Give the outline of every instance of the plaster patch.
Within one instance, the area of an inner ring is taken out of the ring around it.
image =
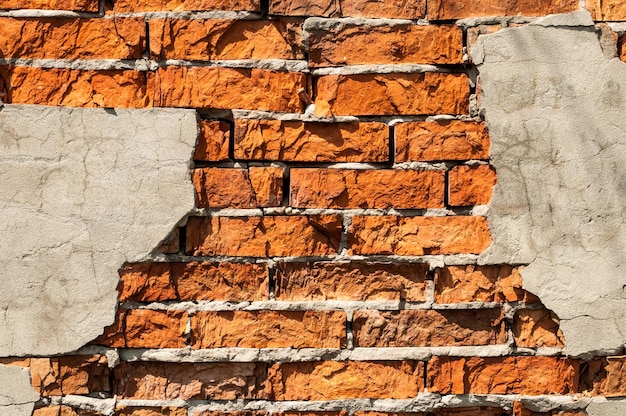
[[[117,300],[118,269],[126,262],[143,260],[173,229],[194,206],[194,193],[190,178],[190,162],[198,132],[195,110],[124,110],[80,109],[8,105],[0,111],[0,246],[0,277],[2,284],[0,295],[0,356],[49,355],[73,351],[101,334],[104,327],[113,323]]]
[[[30,416],[33,411],[35,403],[40,397],[31,386],[29,369],[0,365],[0,386],[2,386],[0,393],[0,416]]]
[[[492,139],[492,160],[499,176],[488,217],[494,243],[480,258],[482,264],[504,263],[529,264],[522,272],[525,288],[538,296],[544,304],[559,316],[568,354],[574,357],[621,352],[626,339],[626,118],[626,65],[618,60],[605,58],[589,14],[584,19],[580,12],[517,28],[509,28],[480,38],[471,53],[478,64],[482,92],[481,102]]]

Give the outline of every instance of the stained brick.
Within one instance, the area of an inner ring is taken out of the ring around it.
[[[346,319],[345,312],[330,311],[226,311],[224,312],[198,312],[192,316],[191,321],[192,347],[197,348],[211,348],[230,347],[253,348],[340,348],[345,346],[346,340]]]
[[[389,128],[383,123],[376,122],[328,123],[293,121],[236,119],[235,124],[235,158],[247,160],[269,160],[315,162],[384,162],[389,160]]]
[[[337,253],[342,229],[342,222],[340,217],[336,215],[324,215],[322,216],[276,216],[254,217],[190,217],[187,226],[187,239],[186,250],[187,254],[199,255],[248,256],[252,257],[326,255]]]
[[[391,208],[404,209],[437,208],[444,206],[444,171],[426,170],[360,170],[338,169],[290,169],[290,206],[304,208]]]
[[[307,263],[284,263],[280,262],[275,264],[275,278],[276,284],[275,293],[276,299],[284,301],[295,300],[383,300],[426,301],[426,277],[429,268],[428,264],[418,263],[393,264],[360,262],[340,263],[321,262]]]

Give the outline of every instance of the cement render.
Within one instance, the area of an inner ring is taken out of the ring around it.
[[[480,260],[482,264],[505,263],[530,264],[523,271],[524,288],[538,296],[545,305],[559,316],[566,343],[566,353],[572,356],[621,353],[626,339],[626,272],[626,143],[626,65],[617,59],[607,59],[604,55],[590,16],[586,11],[569,15],[551,16],[524,27],[504,29],[491,35],[481,36],[472,51],[472,56],[478,65],[482,90],[481,104],[492,137],[492,162],[499,175],[488,217],[494,242]]]
[[[18,367],[11,367],[0,365],[0,384],[1,388],[0,395],[0,416],[30,416],[33,411],[35,402],[39,399],[39,394],[36,393],[31,386],[29,370]]]
[[[190,178],[190,161],[197,136],[196,112],[188,110],[155,110],[139,111],[61,108],[7,105],[0,112],[0,202],[2,209],[0,218],[1,282],[0,356],[49,355],[69,352],[78,348],[102,333],[104,327],[113,323],[117,300],[118,269],[127,261],[138,261],[147,257],[194,206],[194,193]]]

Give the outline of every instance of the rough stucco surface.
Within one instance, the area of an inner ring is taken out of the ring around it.
[[[126,111],[120,110],[76,109],[8,105],[0,110],[0,247],[1,281],[0,356],[44,355],[68,352],[78,348],[102,333],[103,328],[113,322],[117,300],[118,269],[127,261],[137,261],[149,254],[193,207],[194,197],[189,164],[197,136],[195,111],[173,110]]]
[[[35,392],[31,386],[30,375],[28,369],[0,365],[0,386],[2,386],[2,391],[0,391],[0,416],[30,416],[33,411],[35,401],[39,400],[39,395]]]
[[[590,18],[586,11],[570,15],[552,16],[525,27],[505,29],[491,35],[481,37],[472,52],[480,73],[482,93],[481,101],[492,138],[492,160],[497,170],[498,180],[488,217],[494,242],[482,258],[482,263],[506,263],[529,264],[522,273],[525,288],[538,296],[545,305],[560,317],[568,355],[582,356],[595,352],[619,352],[626,340],[626,272],[626,116],[626,65],[618,60],[605,58]]]

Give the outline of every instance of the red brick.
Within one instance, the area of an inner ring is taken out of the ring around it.
[[[461,216],[439,217],[409,217],[387,216],[354,216],[348,237],[349,253],[354,254],[372,255],[376,254],[393,255],[459,254],[464,253],[471,254],[479,254],[489,246],[491,242],[487,221],[484,217]]]
[[[283,189],[284,169],[281,167],[249,167],[249,173],[250,179],[258,207],[276,207],[281,205],[283,197]]]
[[[332,75],[320,76],[317,81],[317,93],[315,114],[322,117],[348,115],[417,115],[440,114],[464,114],[468,113],[469,97],[469,81],[467,75],[428,72],[424,73],[388,74]]]
[[[426,64],[460,64],[463,60],[463,35],[461,27],[448,25],[439,26],[431,25],[408,25],[376,26],[348,24],[325,30],[309,30],[309,37],[310,46],[309,59],[310,67],[318,67],[369,64],[401,64],[405,63]]]
[[[304,73],[292,72],[284,72],[261,69],[242,69],[219,67],[186,67],[168,66],[157,71],[156,82],[155,106],[168,107],[184,107],[230,109],[241,109],[292,112],[302,112],[302,107],[298,93],[300,89],[307,87],[307,78]]]
[[[293,121],[236,119],[235,124],[235,158],[247,160],[270,160],[312,162],[385,162],[389,160],[389,129],[387,124],[376,122],[328,123]]]
[[[224,161],[229,159],[230,133],[230,126],[227,122],[215,120],[199,120],[199,126],[200,130],[194,156],[194,160],[203,161]]]
[[[201,11],[210,10],[243,11],[260,12],[260,0],[116,0],[114,3],[114,9],[115,13],[132,12],[163,11]]]
[[[229,347],[252,348],[341,348],[346,346],[346,317],[345,312],[333,311],[225,311],[223,312],[199,312],[192,316],[191,323],[192,344],[193,348],[214,348]]]
[[[490,202],[492,195],[492,188],[496,185],[497,179],[495,169],[487,165],[477,165],[473,166],[462,165],[453,167],[449,172],[448,176],[449,190],[448,188],[449,202],[450,206],[462,206],[485,205]]]
[[[419,19],[425,17],[426,0],[403,1],[405,0],[386,0],[373,2],[366,0],[321,0],[317,1],[309,0],[278,0],[270,2],[270,14],[304,16],[343,17],[397,18],[404,19]]]
[[[433,393],[446,394],[518,394],[531,395],[554,394],[570,394],[578,391],[578,362],[574,360],[551,357],[530,356],[528,357],[463,358],[451,357],[433,357],[428,363],[428,390]]]
[[[232,362],[226,363],[178,363],[156,362],[123,362],[114,369],[115,379],[114,392],[122,399],[153,400],[208,400],[221,400],[248,399],[257,398],[258,387],[265,368],[265,364]]]
[[[136,59],[142,56],[145,40],[145,21],[140,18],[127,18],[109,19],[39,18],[35,19],[0,17],[0,26],[2,30],[0,34],[0,50],[3,58],[65,59]]]
[[[116,416],[187,416],[187,408],[163,407],[130,407],[117,407],[115,413]]]
[[[269,416],[269,411],[254,411],[240,410],[238,411],[205,411],[198,413],[194,413],[193,416]],[[274,415],[278,415],[278,413],[273,413]]]
[[[486,127],[483,123],[460,121],[427,122],[423,121],[415,122],[404,122],[395,124],[396,162],[460,160],[481,159],[489,159],[490,142]]]
[[[320,362],[289,363],[275,364],[268,369],[268,395],[271,400],[331,400],[355,398],[385,398],[404,399],[416,397],[418,393],[423,390],[423,363],[412,361],[373,361],[367,362],[345,361],[324,361]]]
[[[597,358],[581,364],[580,390],[590,395],[598,395],[608,397],[617,397],[626,396],[626,356],[609,357]]]
[[[497,309],[469,310],[436,311],[432,310],[416,310],[382,311],[371,310],[355,311],[353,326],[354,342],[356,347],[409,347],[432,346],[459,346],[505,344],[507,340],[507,334],[501,310]]]
[[[341,217],[334,215],[322,216],[276,216],[254,217],[192,217],[188,219],[186,253],[192,255],[242,256],[257,257],[280,256],[323,256],[337,253],[342,230],[342,224]]]
[[[34,409],[32,416],[104,416],[104,414],[99,412],[87,410],[79,408],[73,408],[69,406],[62,405],[60,406],[48,406]]]
[[[429,0],[427,10],[427,18],[430,20],[443,20],[490,16],[513,16],[517,15],[532,16],[542,16],[550,14],[565,13],[575,11],[579,9],[579,4],[578,0],[555,0],[547,1],[525,0],[476,0],[471,2],[454,0]]]
[[[435,301],[439,303],[482,302],[538,302],[537,298],[528,292],[522,289],[522,279],[520,274],[521,268],[506,265],[496,266],[479,266],[470,265],[466,266],[446,266],[435,271]]]
[[[183,311],[161,311],[142,309],[130,310],[126,315],[125,336],[127,348],[184,348],[186,345],[186,339],[185,332],[187,321],[187,313]]]
[[[64,10],[88,12],[98,12],[99,2],[98,0],[0,0],[0,9],[33,9],[56,10]]]
[[[444,190],[445,186],[444,175],[443,171],[427,170],[360,170],[338,169],[290,169],[290,206],[302,208],[391,208],[404,209],[439,208],[444,206]]]
[[[355,300],[359,301],[376,300],[388,300],[421,302],[426,301],[426,278],[429,268],[428,264],[418,263],[412,264],[408,263],[400,264],[353,262],[347,263],[333,263],[325,262],[303,263],[275,263],[275,296],[277,300],[285,301],[310,300]]]
[[[559,326],[559,320],[550,310],[544,309],[521,309],[515,313],[512,325],[512,332],[517,346],[522,347],[564,347],[564,338]]]
[[[150,37],[150,52],[152,57],[156,59],[173,59],[207,61],[214,60],[262,59],[288,59],[293,60],[304,59],[301,19],[263,20],[185,19],[149,19]]]
[[[594,20],[599,21],[621,21],[626,20],[626,4],[621,0],[587,0],[585,3],[586,7],[591,13]]]
[[[359,411],[354,413],[355,416],[502,416],[507,414],[504,408],[492,407],[466,407],[464,408],[437,408],[429,412],[405,413],[377,412],[373,412]]]
[[[127,265],[121,272],[120,292],[119,297],[121,301],[133,301],[146,302],[172,300],[216,300],[243,301],[266,300],[268,296],[268,280],[266,266],[257,264],[243,263],[211,262],[192,262],[190,263],[140,263]]]
[[[137,108],[150,107],[152,103],[152,89],[146,77],[146,73],[129,70],[99,71],[64,69],[48,69],[32,67],[5,67],[0,67],[0,77],[4,79],[5,86],[9,86],[7,95],[3,101],[14,104],[32,104],[56,106],[85,107],[127,108]]]
[[[618,54],[620,58],[623,62],[626,62],[626,35],[622,35],[619,39],[618,44]]]
[[[202,168],[193,170],[192,179],[196,193],[196,206],[200,208],[257,208],[257,203],[254,190],[251,183],[247,169],[231,168]]]

